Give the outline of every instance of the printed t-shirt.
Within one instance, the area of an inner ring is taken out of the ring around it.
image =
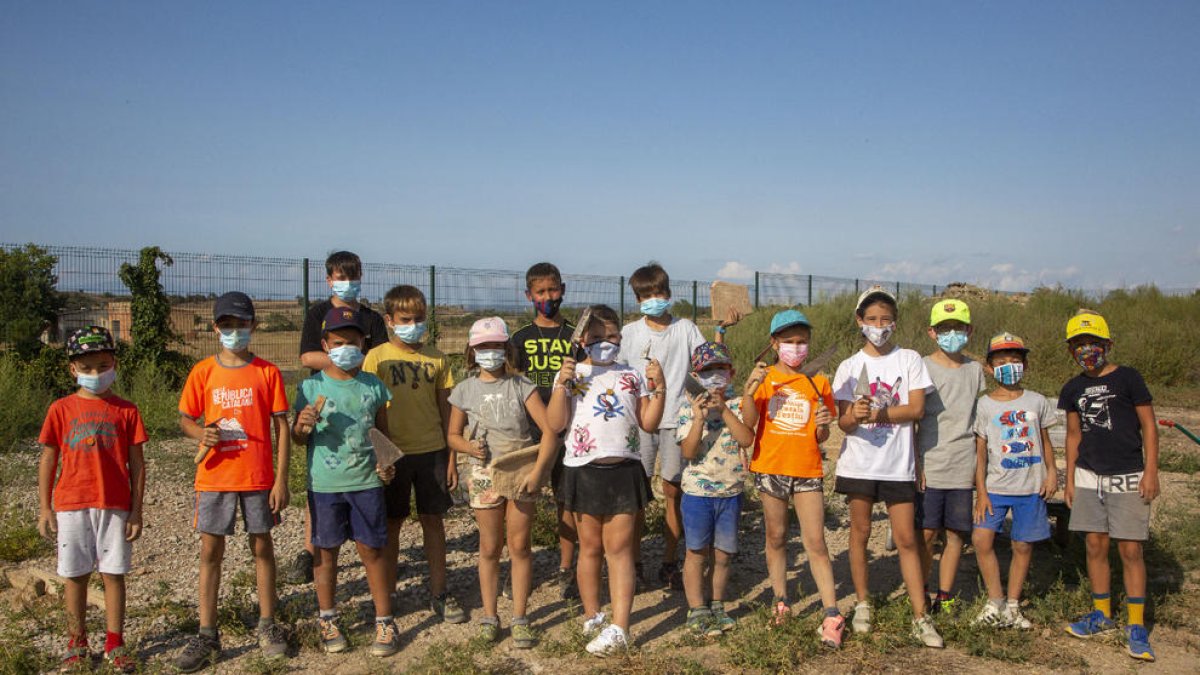
[[[923,360],[933,383],[933,390],[926,394],[923,418],[917,426],[917,450],[922,459],[926,486],[939,489],[969,489],[974,486],[976,463],[976,452],[974,431],[976,401],[987,388],[982,366],[978,362],[969,361],[956,368],[946,367],[927,355]]]
[[[339,380],[319,372],[300,382],[293,408],[297,412],[315,402],[320,395],[326,397],[317,422],[308,438],[307,451],[308,489],[318,493],[354,492],[383,486],[376,472],[376,453],[367,432],[374,427],[378,409],[387,405],[392,395],[375,375],[361,371],[348,380]]]
[[[600,458],[622,458],[640,460],[640,438],[637,414],[639,399],[647,394],[644,381],[636,371],[624,364],[602,366],[587,364],[577,364],[575,380],[567,385],[571,408],[564,463],[567,467],[580,467]]]
[[[1091,377],[1082,373],[1068,381],[1062,388],[1058,401],[1059,409],[1080,415],[1081,435],[1077,465],[1101,475],[1115,475],[1144,471],[1144,459],[1142,451],[1142,432],[1135,406],[1152,403],[1152,397],[1141,375],[1134,368],[1119,366],[1109,374],[1099,377]]]
[[[677,410],[686,399],[684,395],[684,378],[690,373],[690,361],[693,350],[707,340],[693,322],[687,319],[672,317],[670,324],[662,331],[653,330],[647,325],[646,318],[642,318],[622,327],[622,341],[617,361],[631,366],[644,380],[647,361],[644,355],[649,346],[649,357],[658,360],[662,368],[666,386],[665,411]],[[677,416],[664,413],[659,429],[676,428]]]
[[[810,379],[802,374],[786,374],[771,366],[766,377],[756,390],[753,397],[759,416],[754,449],[750,469],[755,473],[780,475],[803,478],[821,478],[824,474],[819,445],[816,439],[817,428],[815,418],[819,404],[827,407],[835,419],[837,409],[828,380],[820,373]]]
[[[328,311],[333,308],[332,300],[328,298],[309,307],[301,331],[300,354],[312,352],[323,352],[322,340],[323,336],[322,324]],[[360,303],[359,307],[361,323],[364,329],[364,351],[368,352],[373,348],[389,342],[389,333],[385,320],[379,313]]]
[[[988,464],[986,478],[987,493],[1015,496],[1028,495],[1038,493],[1045,479],[1047,468],[1045,464],[1041,431],[1057,423],[1054,409],[1044,395],[1026,389],[1018,398],[1008,401],[999,401],[985,395],[978,400],[974,433],[986,439],[988,450]]]
[[[52,402],[39,435],[39,443],[57,449],[61,470],[53,492],[53,507],[56,512],[93,508],[129,511],[131,507],[131,489],[128,463],[129,447],[147,442],[147,435],[137,407],[132,403],[111,394],[98,399],[90,399],[74,394]]]
[[[928,390],[933,384],[921,358],[914,350],[894,347],[887,354],[877,357],[868,356],[862,349],[838,365],[833,384],[834,399],[853,403],[856,398],[854,391],[865,364],[872,410],[907,405],[911,390]],[[865,423],[845,437],[836,468],[836,475],[867,480],[915,481],[915,471],[912,423],[889,423]]]
[[[423,454],[440,450],[446,447],[440,411],[437,402],[437,392],[455,387],[447,357],[431,345],[424,345],[415,352],[407,351],[389,342],[372,349],[365,358],[362,369],[379,377],[392,395],[392,401],[387,410],[390,439],[407,455]]]
[[[742,493],[746,473],[740,458],[739,446],[720,415],[711,413],[701,420],[704,427],[695,459],[687,460],[682,474],[681,485],[683,493],[694,496],[721,498],[734,496]],[[676,438],[681,443],[689,434],[694,421],[691,403],[686,403],[680,406],[677,422]],[[741,398],[733,398],[726,401],[726,406],[741,420]]]
[[[516,369],[524,373],[537,389],[543,403],[548,404],[552,392],[553,380],[561,368],[563,356],[571,356],[581,362],[587,355],[580,349],[569,344],[575,326],[566,321],[556,328],[546,328],[530,323],[517,330],[510,339],[516,350]]]
[[[275,478],[272,454],[272,415],[287,415],[288,402],[281,374],[276,366],[256,356],[247,364],[237,367],[223,366],[214,355],[203,360],[193,367],[182,391],[179,407],[180,413],[192,419],[202,418],[205,425],[217,424],[220,440],[197,468],[195,487],[196,491],[255,491],[272,489]]]
[[[515,375],[503,377],[493,382],[485,382],[477,376],[467,378],[456,386],[449,396],[449,402],[466,413],[468,429],[473,425],[478,425],[476,440],[484,440],[488,447],[490,459],[493,461],[508,452],[526,447],[532,444],[529,420],[526,412],[525,401],[536,392],[533,384],[524,376]],[[478,458],[470,457],[470,464],[477,466],[483,463]]]

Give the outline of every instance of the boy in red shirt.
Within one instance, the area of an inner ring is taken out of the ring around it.
[[[173,665],[186,674],[206,668],[220,657],[220,644],[217,629],[217,602],[225,537],[233,534],[238,508],[255,558],[260,617],[258,628],[259,646],[267,657],[284,657],[288,646],[282,628],[274,622],[276,566],[271,531],[288,502],[287,471],[291,444],[287,426],[288,403],[281,374],[276,366],[250,353],[249,344],[256,323],[252,301],[242,292],[228,292],[217,299],[214,308],[214,330],[218,335],[222,350],[194,366],[183,389],[179,405],[182,432],[199,443],[205,454],[196,467],[196,527],[201,533],[199,581],[199,634],[190,640]],[[272,467],[272,427],[276,434],[277,466]]]
[[[85,622],[87,588],[93,568],[100,572],[104,582],[106,613],[105,657],[116,670],[133,673],[137,668],[136,658],[123,642],[125,602],[125,576],[130,569],[131,543],[141,534],[144,463],[142,444],[148,439],[137,406],[110,393],[116,374],[115,346],[111,334],[100,326],[88,326],[75,331],[67,340],[69,367],[80,387],[77,392],[52,403],[38,439],[43,447],[38,476],[39,502],[38,529],[42,536],[52,541],[57,533],[58,573],[63,579],[69,638],[64,669],[91,665]],[[61,470],[55,481],[61,458]]]

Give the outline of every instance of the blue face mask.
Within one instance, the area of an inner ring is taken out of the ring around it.
[[[116,380],[116,369],[111,369],[97,375],[76,374],[76,381],[79,386],[89,392],[98,395],[108,390]]]
[[[407,344],[413,344],[421,342],[426,332],[426,327],[424,322],[410,324],[398,325],[393,326],[393,333],[403,342]]]
[[[225,329],[218,328],[220,336],[219,339],[222,346],[233,351],[240,351],[248,347],[251,339],[251,329],[247,328]]]
[[[948,353],[957,353],[963,349],[968,341],[968,336],[966,332],[954,330],[942,333],[938,333],[936,338],[939,348]]]
[[[619,352],[620,348],[619,344],[606,341],[601,341],[590,344],[586,347],[587,353],[593,364],[600,365],[607,365],[612,363],[616,358]]]
[[[993,376],[1000,384],[1009,386],[1016,385],[1023,377],[1024,364],[1020,363],[1006,363],[993,368]]]
[[[364,359],[364,354],[358,346],[354,345],[343,345],[329,350],[329,357],[333,364],[339,368],[346,371],[352,370],[360,366]]]
[[[640,310],[642,314],[655,317],[663,315],[671,307],[671,301],[661,298],[650,298],[640,303]]]
[[[361,290],[361,281],[357,280],[336,280],[331,282],[332,291],[334,295],[344,302],[353,302],[357,300]]]

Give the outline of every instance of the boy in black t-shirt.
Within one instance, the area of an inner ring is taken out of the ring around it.
[[[1117,629],[1111,611],[1109,551],[1110,539],[1115,539],[1123,565],[1128,621],[1126,632],[1129,656],[1151,662],[1155,658],[1143,620],[1147,580],[1142,545],[1149,537],[1150,503],[1159,493],[1158,466],[1158,443],[1152,399],[1141,375],[1131,367],[1115,365],[1108,359],[1113,343],[1104,317],[1084,309],[1068,321],[1066,332],[1068,351],[1084,372],[1068,381],[1061,390],[1058,404],[1067,416],[1065,501],[1071,510],[1070,530],[1086,532],[1087,567],[1095,609],[1066,628],[1071,635],[1085,638]]]
[[[569,356],[580,361],[587,357],[578,346],[569,342],[575,327],[558,313],[565,287],[558,268],[549,262],[540,262],[530,267],[526,274],[526,298],[533,303],[535,311],[533,321],[513,333],[510,339],[516,350],[516,367],[532,381],[545,404],[549,402],[554,379],[561,367],[563,357]],[[564,511],[562,502],[556,499],[558,507],[558,531],[560,554],[560,564],[556,582],[564,599],[573,595],[575,574],[572,569],[577,538],[574,523]],[[562,456],[566,448],[560,443],[552,475],[552,488],[557,498],[562,470]],[[534,435],[538,436],[536,425],[531,425]]]

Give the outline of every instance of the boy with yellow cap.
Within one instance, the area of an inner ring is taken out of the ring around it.
[[[1081,310],[1066,323],[1067,350],[1083,371],[1064,385],[1057,405],[1067,413],[1066,453],[1067,463],[1065,501],[1072,510],[1069,529],[1086,533],[1087,567],[1095,610],[1066,627],[1071,636],[1086,638],[1117,629],[1111,612],[1109,551],[1110,539],[1115,539],[1122,562],[1128,617],[1126,630],[1127,650],[1131,657],[1152,662],[1155,658],[1143,620],[1146,584],[1143,544],[1149,537],[1150,503],[1159,493],[1158,466],[1158,442],[1151,396],[1141,375],[1131,367],[1117,365],[1110,360],[1113,343],[1105,318],[1090,310]]]

